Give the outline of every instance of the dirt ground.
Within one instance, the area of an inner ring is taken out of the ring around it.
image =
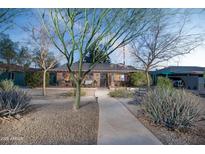
[[[2,120],[0,122],[0,144],[97,144],[98,118],[99,114],[98,104],[94,101],[94,97],[82,97],[81,103],[82,107],[77,111],[72,111],[73,102],[73,98],[60,98],[56,99],[45,97],[42,100],[39,96],[37,99],[32,99],[31,105],[28,112],[23,114],[22,118],[18,120],[10,120],[12,121]]]
[[[131,103],[134,102],[133,99],[128,99],[120,98],[122,99],[118,99],[120,103],[122,103],[134,116],[140,120],[142,124],[150,130],[163,144],[168,145],[187,145],[185,144],[192,145],[204,145],[205,143],[205,121],[201,121],[196,124],[196,127],[193,128],[189,131],[185,133],[185,132],[174,131],[170,131],[165,128],[161,126],[158,126],[149,121],[141,111],[141,107],[139,104],[135,104]],[[205,113],[205,98],[200,98],[200,103],[202,111],[203,112]]]

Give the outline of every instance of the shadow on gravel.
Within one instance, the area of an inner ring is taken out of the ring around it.
[[[142,98],[135,98],[135,99],[128,102],[127,104],[132,105],[141,105],[142,103]]]
[[[23,116],[31,113],[34,113],[40,109],[50,105],[51,104],[33,104],[29,105],[25,111],[21,113]]]

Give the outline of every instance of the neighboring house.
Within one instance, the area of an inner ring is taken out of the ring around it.
[[[96,65],[92,70],[85,78],[83,82],[84,87],[85,86],[94,87],[108,87],[123,86],[127,86],[129,83],[129,74],[133,72],[139,71],[132,66],[128,66],[121,64],[96,64]],[[71,80],[69,72],[66,66],[67,65],[62,65],[61,67],[53,69],[50,70],[50,83],[51,85],[55,85],[63,87],[72,86],[74,85]],[[89,67],[90,63],[85,63],[84,62],[82,71],[87,71]],[[72,67],[72,70],[77,73],[78,67],[78,63],[74,63]]]
[[[32,71],[35,69],[29,68],[30,69],[25,69],[24,67],[13,64],[8,65],[6,64],[0,64],[0,81],[2,80],[9,79],[13,80],[14,84],[20,86],[26,86],[25,77],[25,71]]]
[[[154,82],[154,84],[156,84],[158,75],[159,76],[162,76],[170,78],[172,81],[173,79],[173,83],[176,87],[180,82],[180,86],[181,85],[185,88],[193,90],[205,90],[205,81],[203,76],[205,71],[205,68],[203,67],[185,66],[171,66],[159,70],[153,71],[150,73]]]

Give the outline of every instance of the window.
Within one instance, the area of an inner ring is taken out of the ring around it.
[[[9,79],[14,80],[15,76],[14,72],[9,72],[8,75]]]
[[[15,76],[15,75],[12,71],[11,75],[11,79],[14,80]]]
[[[64,71],[63,76],[65,81],[68,82],[70,79],[69,73],[65,72]]]
[[[87,79],[92,80],[93,79],[93,75],[94,74],[90,73],[87,75]]]
[[[120,76],[120,81],[125,81],[125,76],[126,75],[122,74]]]

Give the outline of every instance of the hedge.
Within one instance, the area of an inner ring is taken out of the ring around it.
[[[43,72],[26,72],[25,78],[26,82],[26,85],[29,87],[33,88],[37,87],[41,87],[43,84]],[[50,85],[49,84],[49,74],[47,71],[46,76],[46,86]]]

